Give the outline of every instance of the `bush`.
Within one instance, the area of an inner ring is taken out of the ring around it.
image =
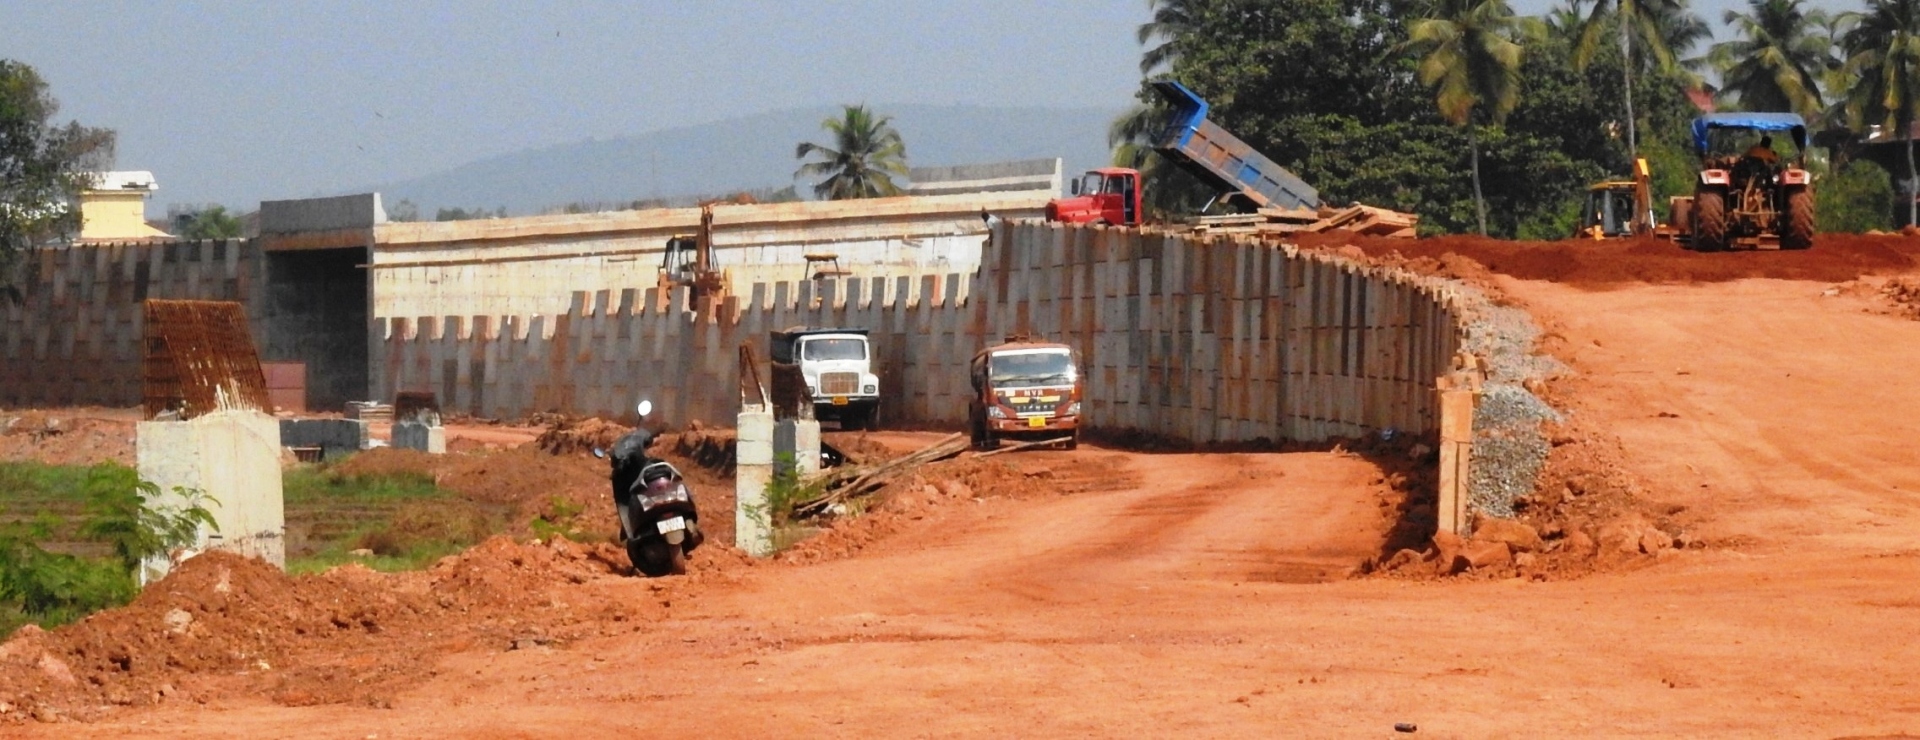
[[[92,612],[126,603],[138,592],[134,571],[143,560],[196,541],[201,526],[217,528],[210,512],[201,503],[210,500],[196,492],[176,491],[187,501],[186,507],[161,507],[153,501],[160,494],[156,485],[140,480],[135,470],[115,463],[88,467],[78,483],[85,513],[77,532],[88,540],[110,547],[114,555],[111,560],[51,552],[40,545],[52,537],[58,519],[44,512],[30,522],[16,522],[0,527],[0,628],[9,631],[24,621],[49,626],[64,624]]]
[[[1865,160],[1852,160],[1839,170],[1817,181],[1814,187],[1818,231],[1828,233],[1861,233],[1871,230],[1891,231],[1894,227],[1893,209],[1896,199],[1890,176],[1885,169],[1873,162]]]

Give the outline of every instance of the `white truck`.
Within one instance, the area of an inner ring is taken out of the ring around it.
[[[881,401],[879,380],[872,370],[872,354],[865,328],[794,328],[772,333],[770,359],[777,365],[796,365],[805,382],[806,391],[813,401],[815,419],[839,421],[842,429],[878,429]]]

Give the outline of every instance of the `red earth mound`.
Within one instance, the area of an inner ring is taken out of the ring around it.
[[[1293,241],[1303,247],[1330,249],[1351,246],[1373,258],[1424,263],[1426,272],[1445,274],[1441,260],[1449,253],[1471,259],[1493,273],[1595,288],[1628,283],[1699,283],[1761,278],[1840,282],[1866,275],[1905,272],[1920,266],[1920,238],[1892,235],[1822,234],[1811,249],[1802,251],[1745,251],[1709,253],[1691,252],[1674,243],[1649,238],[1594,241],[1574,239],[1550,242],[1515,241],[1465,236],[1446,236],[1408,240],[1326,234],[1296,236]]]
[[[27,627],[0,646],[0,720],[94,718],[118,706],[193,701],[238,693],[263,693],[288,706],[347,702],[388,707],[398,691],[432,674],[437,656],[485,645],[501,649],[562,642],[623,630],[660,618],[678,590],[696,587],[704,575],[731,563],[729,552],[699,553],[693,576],[655,589],[658,599],[636,601],[576,586],[604,578],[624,578],[629,571],[623,552],[611,545],[582,545],[562,540],[530,545],[497,537],[422,572],[385,575],[351,564],[314,576],[291,577],[260,561],[215,551],[190,559],[127,605],[49,632]]]

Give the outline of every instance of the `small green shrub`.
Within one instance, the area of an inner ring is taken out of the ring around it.
[[[579,529],[579,516],[586,508],[582,505],[557,495],[550,498],[539,514],[529,522],[529,529],[538,537],[544,540],[558,537],[578,541],[584,541],[592,538],[590,534],[584,532]]]
[[[53,538],[59,519],[44,510],[32,520],[0,525],[0,626],[6,632],[28,621],[54,627],[98,610],[126,603],[138,592],[134,572],[143,560],[197,541],[200,528],[218,529],[204,502],[212,500],[194,491],[175,489],[186,503],[182,508],[157,505],[158,489],[154,484],[141,480],[132,468],[111,463],[92,466],[80,473],[25,469],[28,477],[42,484],[52,481],[70,482],[75,490],[59,492],[56,498],[83,500],[83,512],[77,533],[89,541],[108,546],[113,553],[112,559],[90,558],[48,551],[40,544]],[[15,466],[12,471],[17,477],[23,469]]]

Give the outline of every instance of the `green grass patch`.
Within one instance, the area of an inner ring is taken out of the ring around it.
[[[29,518],[44,509],[78,510],[85,502],[85,483],[91,466],[52,465],[36,462],[0,462],[0,513]]]
[[[312,573],[343,564],[356,562],[384,572],[422,569],[508,528],[506,507],[479,505],[435,485],[430,474],[404,471],[349,475],[330,465],[296,467],[284,473],[283,482],[289,531],[301,533],[287,555],[289,573]]]
[[[283,476],[283,491],[288,507],[346,502],[397,502],[406,500],[443,497],[451,494],[436,486],[430,474],[422,473],[387,473],[372,475],[347,475],[329,466],[302,467],[286,470]]]

